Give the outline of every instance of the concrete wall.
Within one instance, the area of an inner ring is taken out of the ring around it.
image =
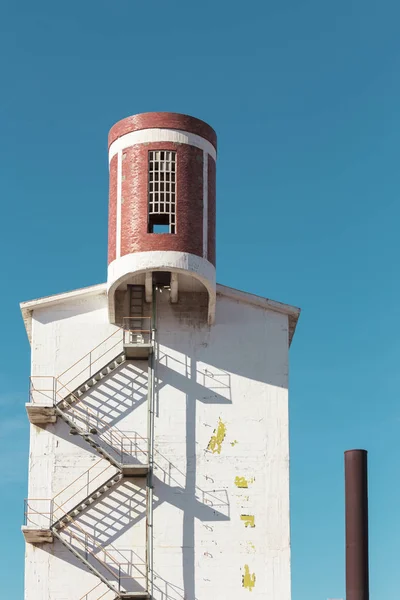
[[[171,305],[165,292],[157,298],[157,346],[156,351],[154,509],[153,550],[149,558],[153,568],[153,597],[159,600],[208,600],[212,598],[256,598],[272,600],[290,600],[289,483],[287,376],[288,368],[288,324],[286,316],[218,295],[216,323],[211,329],[206,325],[207,297],[196,294],[181,294],[178,305]],[[107,322],[106,298],[102,295],[33,311],[32,373],[36,375],[59,374],[116,329]],[[31,426],[29,498],[51,498],[78,477],[78,481],[59,496],[68,508],[71,504],[69,491],[83,495],[85,490],[80,491],[85,471],[94,465],[86,479],[87,490],[93,490],[107,465],[79,436],[70,436],[68,426],[60,420],[43,428]],[[146,518],[145,489],[140,481],[122,480],[77,520],[78,536],[83,530],[112,552],[118,552],[138,565],[129,575],[144,571]],[[147,437],[147,363],[135,361],[125,364],[82,398],[81,405],[102,414],[102,421],[131,435]],[[72,554],[57,542],[36,547],[27,544],[25,600],[78,600],[99,582]],[[86,600],[96,600],[106,589],[102,583]],[[138,579],[129,583],[139,591],[142,582]],[[108,477],[113,467],[103,474]]]

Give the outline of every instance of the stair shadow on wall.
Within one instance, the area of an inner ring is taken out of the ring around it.
[[[120,552],[115,545],[134,526],[146,519],[146,478],[124,478],[100,498],[94,502],[77,516],[69,528],[77,534],[83,530],[89,532],[95,542],[91,548],[96,568],[108,577],[110,573],[106,570],[102,571],[97,563],[96,554],[101,551],[97,545],[105,547],[107,551]],[[203,522],[222,521],[229,520],[229,503],[226,490],[217,490],[207,491],[196,487],[195,492],[196,499],[194,503],[180,483],[185,475],[160,453],[156,451],[155,456],[155,471],[159,473],[160,477],[154,476],[154,485],[158,495],[154,496],[153,509],[156,510],[159,505],[166,502],[185,512],[189,503],[194,516]],[[165,600],[178,600],[186,598],[183,590],[169,582],[154,571],[155,587]],[[62,559],[84,570],[88,569],[84,564],[76,560],[71,552],[63,553]],[[137,551],[135,561],[144,561],[143,557]],[[139,591],[143,589],[134,581],[135,591]],[[122,573],[128,577],[133,573],[128,569]],[[83,550],[78,544],[77,551]],[[142,539],[145,540],[145,532]]]
[[[185,450],[185,466],[183,470],[176,469],[172,476],[174,481],[178,484],[179,494],[171,493],[170,478],[170,466],[164,463],[164,457],[156,455],[155,473],[161,465],[161,479],[155,480],[155,492],[182,510],[183,514],[182,542],[182,562],[183,596],[185,600],[196,600],[195,581],[196,558],[195,551],[195,523],[197,519],[204,523],[215,521],[228,521],[230,517],[229,497],[226,489],[201,490],[197,485],[197,455],[198,451],[197,440],[198,431],[197,402],[225,406],[233,403],[230,373],[206,360],[200,359],[203,352],[206,359],[208,355],[206,338],[195,355],[185,336],[180,337],[172,335],[170,340],[170,351],[164,346],[162,351],[156,348],[157,364],[155,389],[156,415],[161,414],[160,391],[167,384],[180,391],[182,402],[181,410],[185,410],[184,432]],[[210,329],[204,327],[205,337]],[[168,598],[166,589],[163,597]]]
[[[91,531],[96,541],[102,546],[106,547],[113,544],[130,529],[146,518],[146,478],[124,478],[74,518],[73,524]],[[217,490],[207,491],[196,487],[196,498],[193,506],[196,517],[202,521],[229,521],[229,505],[226,490]],[[185,510],[186,504],[185,490],[178,484],[174,485],[168,484],[154,476],[154,486],[159,495],[155,496],[153,502],[153,510],[163,503],[168,503],[183,511]],[[174,467],[169,466],[168,479],[174,483],[171,473]]]
[[[195,369],[193,378],[191,371],[193,367],[191,359],[186,362],[166,353],[162,352],[158,358],[157,369],[157,377],[155,389],[155,398],[158,409],[159,393],[164,386],[165,382],[187,395],[187,394],[206,404],[232,404],[231,389],[231,375],[225,371],[211,367],[198,369]],[[185,371],[185,374],[179,372],[179,370]]]

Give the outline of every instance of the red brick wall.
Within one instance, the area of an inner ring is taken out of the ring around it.
[[[208,243],[208,259],[215,267],[216,261],[216,164],[213,158],[209,154],[208,159]]]
[[[135,252],[157,250],[168,250],[192,253],[202,257],[203,235],[203,154],[201,149],[185,144],[160,142],[148,144],[139,144],[123,150],[122,159],[121,256]],[[148,234],[148,151],[161,150],[176,150],[176,234]]]
[[[217,149],[217,137],[215,131],[205,122],[190,116],[177,113],[159,112],[152,112],[134,115],[126,118],[116,123],[111,129],[109,133],[108,142],[109,146],[118,138],[130,132],[143,129],[156,128],[177,129],[182,130],[199,135],[210,142]]]
[[[116,154],[111,160],[110,164],[109,183],[109,218],[108,241],[108,264],[116,258],[116,214],[117,192],[117,164],[118,158]]]

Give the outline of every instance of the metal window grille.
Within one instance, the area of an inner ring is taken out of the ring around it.
[[[174,234],[176,229],[176,152],[168,151],[149,151],[149,218],[149,232],[153,233],[157,226],[169,226],[169,233]]]

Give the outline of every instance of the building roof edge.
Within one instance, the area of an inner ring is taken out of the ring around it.
[[[291,344],[300,314],[301,309],[297,307],[279,302],[260,296],[249,293],[244,291],[218,284],[217,285],[217,295],[222,295],[230,298],[236,301],[254,305],[264,309],[280,313],[288,316],[289,326],[289,346]]]
[[[220,284],[217,284],[217,295],[221,295],[236,301],[254,305],[264,309],[287,315],[289,322],[289,344],[290,346],[296,327],[301,310],[302,309],[279,302]],[[102,283],[66,292],[21,302],[20,306],[29,341],[31,342],[32,320],[32,313],[34,309],[41,308],[60,303],[66,300],[79,297],[86,297],[99,294],[106,294],[107,288],[107,283]]]
[[[106,282],[82,288],[79,288],[74,290],[26,301],[20,303],[20,307],[29,341],[31,344],[32,322],[32,313],[34,309],[48,307],[46,306],[54,305],[73,298],[80,297],[87,297],[99,294],[106,294],[107,288]]]

